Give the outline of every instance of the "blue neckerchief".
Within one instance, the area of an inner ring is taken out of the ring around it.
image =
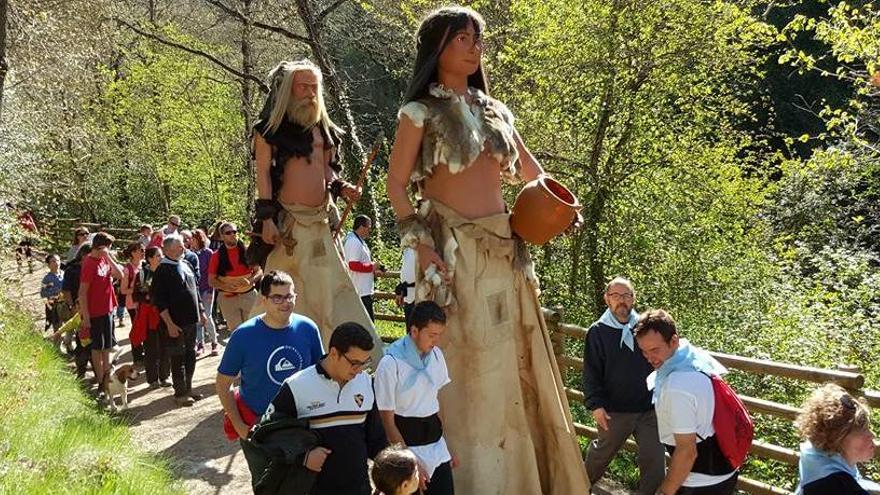
[[[433,349],[423,356],[421,356],[414,342],[409,335],[405,335],[391,344],[386,348],[385,353],[410,365],[416,372],[409,375],[408,379],[401,386],[401,392],[407,391],[414,386],[419,374],[423,374],[433,386],[433,380],[427,370],[433,360],[435,359]]]
[[[666,379],[671,373],[679,371],[696,371],[716,376],[726,373],[727,369],[714,358],[705,351],[689,344],[686,339],[680,338],[679,347],[669,359],[665,361],[661,367],[650,374],[647,378],[648,389],[653,389],[652,403],[657,404],[662,388]]]
[[[880,490],[880,485],[870,480],[863,478],[857,468],[849,464],[840,454],[832,453],[813,447],[810,442],[805,442],[801,445],[799,467],[799,475],[800,479],[796,495],[800,495],[805,485],[839,472],[847,473],[855,479],[862,488],[868,491]]]
[[[621,336],[620,345],[621,349],[625,344],[631,351],[635,351],[635,344],[633,334],[633,329],[639,321],[639,314],[634,310],[632,309],[627,323],[620,323],[613,314],[610,309],[606,309],[598,321],[598,322],[610,327],[621,330]]]
[[[159,264],[165,264],[174,265],[177,271],[181,278],[181,280],[185,282],[187,272],[189,271],[185,265],[188,265],[182,262],[165,257],[164,256]]]

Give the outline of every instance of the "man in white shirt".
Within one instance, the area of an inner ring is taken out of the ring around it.
[[[416,262],[417,264],[416,254],[415,250],[410,247],[403,247],[402,258],[399,280],[399,284],[395,287],[396,302],[398,306],[403,308],[405,317],[406,327],[409,328],[411,314],[415,304]]]
[[[659,438],[671,455],[667,473],[656,494],[666,495],[728,495],[734,492],[739,472],[732,467],[720,450],[712,423],[715,406],[714,391],[709,375],[717,375],[727,370],[704,351],[689,344],[686,340],[679,337],[674,320],[664,310],[651,310],[642,314],[635,330],[637,342],[643,354],[656,371],[648,377],[648,387],[654,390],[653,396],[657,417]]]
[[[371,219],[364,215],[358,215],[353,222],[353,231],[346,236],[344,243],[344,254],[355,289],[360,297],[371,320],[375,322],[373,307],[374,274],[385,271],[381,266],[372,262],[370,250],[365,241],[369,236],[371,229]]]
[[[452,470],[458,462],[450,453],[443,435],[442,420],[438,397],[439,390],[451,381],[443,354],[437,345],[445,329],[446,315],[434,301],[422,301],[414,306],[407,335],[390,345],[376,370],[374,384],[377,404],[389,443],[400,443],[408,447],[418,458],[422,487],[424,495],[449,495],[454,494]]]

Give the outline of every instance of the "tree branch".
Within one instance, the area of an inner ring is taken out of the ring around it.
[[[535,157],[541,160],[557,161],[558,162],[563,163],[574,166],[578,168],[583,168],[583,161],[573,158],[562,156],[551,152],[545,151],[536,151],[532,153]]]
[[[348,0],[337,0],[317,15],[317,20],[319,23],[323,23],[325,17],[340,6]]]
[[[209,4],[214,6],[237,19],[242,23],[249,22],[255,27],[278,34],[293,40],[299,41],[308,45],[312,46],[313,41],[305,36],[299,35],[283,27],[250,20],[243,14],[233,8],[226,5],[219,0],[204,0]]]
[[[246,74],[229,66],[214,56],[203,51],[189,47],[173,41],[168,40],[156,34],[145,31],[119,18],[114,18],[118,23],[126,27],[132,31],[140,35],[158,42],[164,45],[169,46],[206,59],[224,70],[240,79],[249,80],[253,82],[259,87],[262,92],[269,93],[269,87],[259,78],[250,74]]]

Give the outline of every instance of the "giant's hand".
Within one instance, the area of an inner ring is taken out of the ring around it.
[[[419,244],[417,247],[417,253],[420,269],[424,272],[432,263],[435,264],[439,272],[443,274],[447,274],[447,267],[445,263],[435,250],[424,244]]]

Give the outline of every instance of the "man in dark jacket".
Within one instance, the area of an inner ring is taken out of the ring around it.
[[[250,445],[262,454],[260,477],[252,480],[254,495],[309,495],[317,473],[306,466],[304,462],[306,454],[318,445],[318,437],[309,427],[308,419],[289,417],[282,417],[275,420],[268,420],[256,425],[247,438],[242,441]]]
[[[200,394],[193,394],[191,385],[195,366],[195,346],[196,324],[200,322],[205,325],[207,318],[199,297],[198,281],[190,264],[183,261],[184,247],[182,238],[177,235],[170,235],[163,240],[163,249],[165,256],[154,274],[152,285],[152,301],[160,312],[161,321],[159,331],[170,358],[175,400],[178,405],[191,406],[195,400],[202,398]]]
[[[665,453],[658,436],[657,420],[652,401],[652,393],[647,389],[646,378],[654,370],[635,344],[633,330],[638,321],[638,315],[634,310],[635,294],[631,281],[617,276],[606,285],[604,298],[608,308],[590,328],[586,338],[584,350],[583,384],[586,407],[591,410],[598,427],[599,437],[590,444],[585,462],[590,483],[596,483],[603,475],[609,463],[631,434],[639,446],[638,462],[640,473],[639,494],[654,494],[665,476]]]

